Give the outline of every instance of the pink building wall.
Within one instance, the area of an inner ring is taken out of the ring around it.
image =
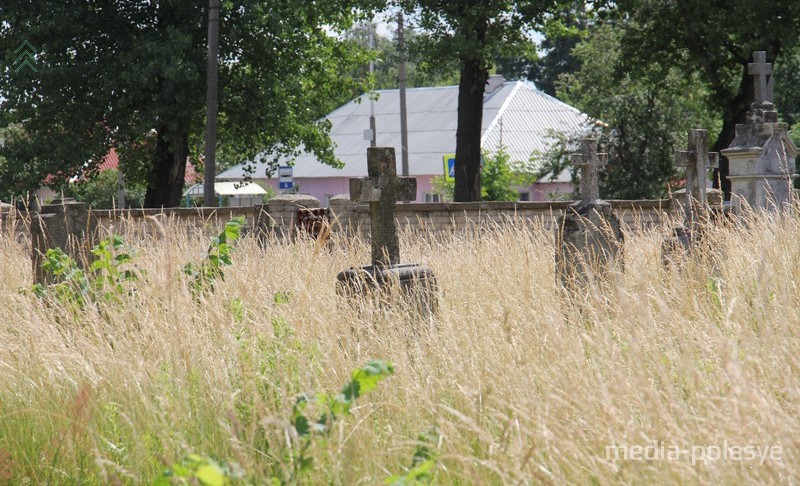
[[[299,193],[310,195],[320,200],[321,206],[326,207],[329,197],[337,195],[349,193],[349,177],[327,177],[325,178],[294,178],[295,184],[299,185]],[[416,176],[417,182],[417,197],[415,201],[424,202],[424,194],[433,192],[431,181],[432,176]],[[258,179],[257,181],[262,184],[272,188],[277,192],[280,193],[277,179]]]
[[[326,177],[324,178],[295,178],[295,184],[299,185],[299,193],[311,195],[319,200],[322,207],[326,207],[331,196],[349,193],[349,177]],[[530,188],[519,188],[520,192],[529,192],[529,201],[549,201],[553,199],[550,194],[570,194],[574,191],[570,182],[545,182],[533,184]],[[425,193],[434,193],[431,179],[435,176],[416,176],[417,182],[417,202],[425,202]],[[257,181],[268,187],[272,187],[276,193],[280,193],[277,179],[258,179]]]

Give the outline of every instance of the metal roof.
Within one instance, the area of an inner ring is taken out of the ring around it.
[[[538,90],[530,83],[517,81],[501,83],[497,89],[485,96],[482,126],[482,148],[493,152],[502,143],[514,161],[527,162],[532,152],[547,150],[551,130],[573,133],[587,124],[589,118],[576,109]],[[455,153],[456,141],[458,86],[407,89],[409,160],[410,175],[440,175],[443,170],[443,155]],[[370,141],[364,139],[364,130],[369,129],[370,103],[369,95],[365,94],[333,111],[326,117],[332,124],[330,135],[335,145],[335,155],[345,164],[341,170],[320,163],[313,154],[304,153],[295,159],[293,173],[294,178],[331,177],[358,177],[367,175],[366,151]],[[378,98],[374,104],[378,146],[392,146],[396,148],[398,173],[401,171],[399,89],[376,91]],[[216,179],[239,180],[246,175],[241,164],[219,174]],[[266,163],[255,164],[254,178],[264,178]]]

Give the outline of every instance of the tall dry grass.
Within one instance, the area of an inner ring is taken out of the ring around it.
[[[441,437],[436,475],[439,484],[540,483],[736,483],[797,481],[800,474],[797,450],[800,433],[800,219],[773,214],[708,230],[708,246],[678,268],[664,270],[659,249],[667,227],[627,235],[625,274],[614,275],[608,289],[571,297],[555,286],[553,237],[545,228],[515,220],[450,236],[403,234],[402,260],[431,266],[441,287],[439,315],[426,323],[397,309],[376,312],[343,304],[334,291],[337,271],[368,262],[369,248],[363,241],[337,237],[326,250],[307,240],[285,245],[274,240],[263,250],[252,238],[242,240],[217,290],[195,301],[179,271],[183,264],[202,258],[209,238],[165,223],[161,234],[131,239],[135,264],[147,273],[122,303],[89,308],[73,315],[22,290],[31,285],[30,261],[24,245],[4,237],[0,245],[0,483],[146,483],[190,452],[238,463],[249,481],[260,482],[289,467],[285,454],[286,428],[294,397],[303,391],[338,391],[354,369],[371,359],[391,360],[397,372],[356,405],[352,415],[337,422],[329,439],[313,445],[314,469],[303,483],[377,484],[409,467],[418,434],[435,426]],[[752,461],[626,460],[607,456],[608,445],[651,446],[655,440],[664,447],[731,446],[780,446],[781,460]],[[275,302],[276,292],[289,292],[289,303]],[[239,299],[245,315],[236,317],[235,300]]]

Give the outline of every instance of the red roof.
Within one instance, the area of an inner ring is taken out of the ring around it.
[[[116,170],[119,165],[119,157],[115,148],[111,148],[97,167],[97,171],[112,170]],[[186,165],[184,179],[185,184],[192,185],[202,180],[202,176],[197,173],[192,163],[188,162]],[[45,178],[43,184],[46,186],[53,181],[54,177],[52,174],[48,174]],[[79,178],[81,179],[85,179],[85,175]]]
[[[119,165],[119,157],[115,148],[111,148],[97,167],[97,171],[112,170],[116,170]],[[194,184],[198,181],[198,175],[192,163],[188,162],[186,165],[184,180],[185,184]]]

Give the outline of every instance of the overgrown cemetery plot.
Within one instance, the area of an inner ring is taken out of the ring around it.
[[[3,481],[10,483],[146,483],[194,477],[200,481],[334,483],[351,484],[433,480],[438,483],[637,482],[778,482],[798,475],[795,438],[799,432],[798,353],[800,257],[800,223],[795,215],[777,213],[709,228],[703,246],[678,268],[662,266],[660,247],[671,224],[627,235],[624,245],[625,273],[613,272],[605,290],[589,288],[580,296],[563,293],[555,277],[553,233],[540,225],[514,220],[449,236],[400,233],[403,256],[433,268],[441,287],[435,326],[411,327],[408,309],[346,306],[336,292],[335,275],[345,266],[360,266],[372,254],[367,242],[334,234],[328,246],[304,238],[292,243],[270,238],[262,248],[255,237],[233,238],[235,223],[213,241],[170,222],[158,234],[109,240],[110,263],[137,275],[109,298],[90,290],[83,306],[74,306],[60,293],[44,298],[31,291],[30,260],[25,245],[5,236],[0,242],[5,262],[0,288],[0,462]],[[780,448],[780,455],[735,460],[710,454],[638,461],[621,447],[648,447],[660,450],[724,447]]]
[[[766,79],[760,79],[756,99],[732,146],[723,151],[731,163],[733,205],[709,204],[705,186],[708,168],[715,163],[704,129],[690,130],[687,150],[676,155],[687,171],[687,187],[679,213],[661,213],[655,226],[636,221],[626,229],[610,203],[599,198],[598,171],[606,162],[594,139],[585,139],[572,161],[582,169],[581,200],[548,217],[523,217],[515,213],[442,232],[397,225],[395,201],[411,198],[413,182],[396,177],[393,149],[371,148],[368,153],[369,178],[351,181],[351,200],[369,203],[370,231],[365,235],[307,210],[308,233],[249,227],[241,216],[218,226],[209,218],[199,227],[165,218],[155,223],[120,219],[123,236],[97,224],[82,205],[63,200],[30,216],[31,239],[16,238],[14,228],[0,235],[4,263],[0,272],[0,481],[11,483],[297,484],[768,483],[791,481],[800,476],[797,438],[800,433],[800,312],[800,202],[793,187],[796,148],[777,119]],[[751,73],[762,77],[764,56],[755,53]]]

